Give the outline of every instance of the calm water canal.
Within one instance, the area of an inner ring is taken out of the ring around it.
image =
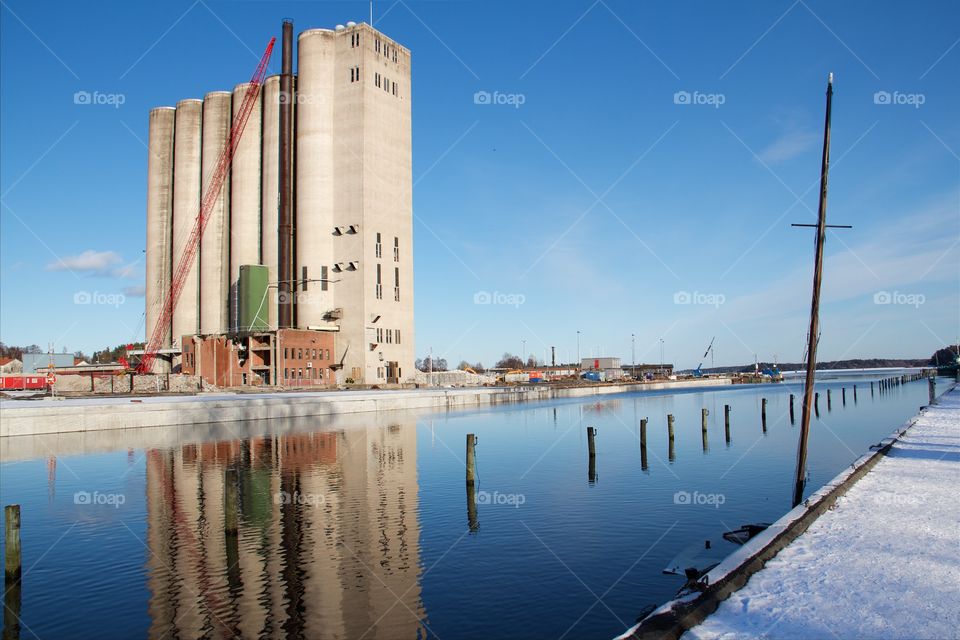
[[[10,439],[1,443],[0,502],[22,504],[23,539],[22,638],[159,638],[282,637],[372,639],[445,638],[609,638],[629,627],[645,605],[669,600],[685,580],[661,571],[711,541],[716,560],[736,549],[720,535],[745,523],[773,521],[790,509],[802,386],[790,382],[778,385],[728,387],[707,392],[632,393],[590,401],[567,401],[441,414],[398,413],[184,428],[181,433],[157,430]],[[836,377],[819,381],[820,419],[811,426],[809,494],[912,416],[928,399],[925,379],[883,393],[869,388],[876,375]],[[465,434],[478,435],[476,505],[470,506],[464,480]],[[586,431],[587,426],[597,427],[595,476],[589,474]],[[646,461],[640,456],[639,421],[648,416]],[[674,450],[668,444],[666,414],[676,416]],[[723,405],[733,407],[729,442],[723,426]],[[789,393],[797,394],[796,425],[789,418]],[[710,409],[707,438],[701,437],[701,411]],[[768,398],[766,432],[760,423],[762,397]]]

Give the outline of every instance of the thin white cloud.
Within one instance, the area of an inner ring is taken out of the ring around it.
[[[122,258],[114,251],[100,251],[88,250],[78,255],[65,257],[46,265],[46,271],[64,271],[83,272],[100,275],[109,273],[111,267],[122,262]]]
[[[799,130],[793,129],[783,133],[758,153],[760,160],[768,164],[777,164],[794,158],[815,147],[819,139],[819,135],[815,131]]]
[[[145,286],[146,285],[142,284],[125,287],[122,291],[123,295],[130,297],[145,297]]]

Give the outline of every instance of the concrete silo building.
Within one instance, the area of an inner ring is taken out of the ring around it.
[[[290,89],[287,94],[282,75],[266,78],[236,151],[229,176],[208,219],[195,267],[190,271],[173,316],[169,360],[158,358],[156,368],[202,374],[216,385],[256,383],[299,385],[352,381],[369,384],[403,383],[414,375],[411,100],[410,52],[365,23],[330,28],[300,32],[293,57],[292,24],[284,26]],[[194,221],[210,174],[249,85],[241,83],[231,92],[214,90],[201,100],[181,100],[175,110],[165,106],[151,111],[148,174],[146,332],[150,336],[159,318],[159,311]]]

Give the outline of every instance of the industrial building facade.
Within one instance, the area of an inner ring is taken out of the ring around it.
[[[296,55],[297,69],[288,94],[282,89],[282,76],[267,77],[233,158],[230,174],[210,214],[195,261],[175,307],[165,347],[175,353],[171,361],[158,360],[154,370],[183,368],[182,353],[187,343],[226,338],[239,344],[255,332],[295,329],[332,335],[334,382],[380,383],[403,382],[414,375],[411,99],[410,52],[365,23],[332,29],[311,29],[298,34]],[[161,107],[150,112],[147,216],[146,331],[149,336],[159,320],[172,275],[195,223],[203,194],[249,85],[240,84],[231,92],[213,91],[200,100],[181,100],[175,108]],[[268,272],[266,288],[245,292],[239,285],[242,266],[263,265]],[[277,382],[289,377],[277,368],[284,358],[274,350],[270,375],[251,376],[250,382]],[[245,326],[242,310],[251,304],[263,310],[258,326]],[[282,161],[284,113],[289,124],[287,170]],[[285,179],[290,206],[285,223],[283,198]]]

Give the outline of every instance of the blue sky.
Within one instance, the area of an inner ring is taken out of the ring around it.
[[[694,367],[713,335],[717,366],[761,359],[800,360],[804,347],[812,275],[813,232],[789,224],[815,221],[825,85],[828,72],[836,74],[828,221],[855,227],[828,234],[820,359],[926,356],[957,337],[960,313],[960,5],[954,2],[915,3],[786,1],[757,3],[584,1],[568,2],[374,2],[374,25],[413,51],[414,212],[417,352],[492,364],[505,350],[543,355],[554,344],[560,359],[575,358],[579,329],[582,355],[620,355],[629,363],[633,333],[638,361],[658,362],[662,337],[666,361]],[[142,338],[147,116],[150,108],[242,83],[285,16],[301,29],[370,20],[368,2],[62,2],[2,0],[0,30],[0,340],[90,350]],[[76,92],[88,92],[98,104],[75,104]]]

